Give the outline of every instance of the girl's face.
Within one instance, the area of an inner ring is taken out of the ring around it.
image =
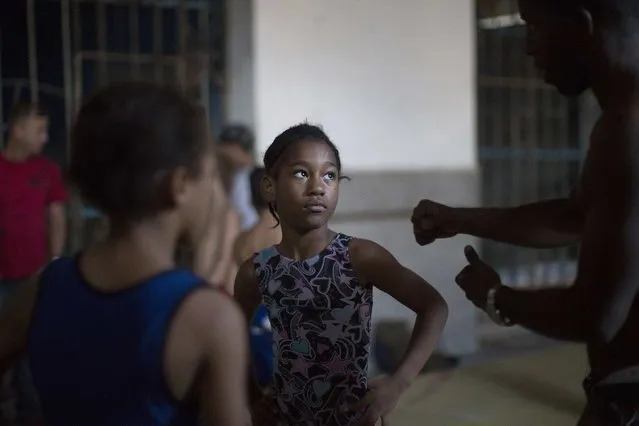
[[[283,225],[303,232],[325,226],[335,210],[338,201],[339,191],[339,175],[336,158],[332,150],[324,141],[305,141],[296,143],[287,148],[278,162],[276,178],[267,177],[265,187],[266,199],[275,203],[278,214]]]

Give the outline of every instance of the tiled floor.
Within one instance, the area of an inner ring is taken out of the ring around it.
[[[472,363],[449,373],[439,373],[422,377],[408,390],[398,405],[392,418],[392,426],[412,426],[416,425],[443,426],[574,426],[584,403],[584,398],[580,388],[580,383],[586,372],[585,348],[578,346],[555,346],[504,358]]]

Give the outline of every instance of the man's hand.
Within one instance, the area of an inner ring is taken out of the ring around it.
[[[430,200],[421,200],[415,208],[411,219],[413,226],[413,230],[417,244],[424,246],[431,243],[440,238],[449,238],[454,236],[458,233],[455,228],[454,209]]]
[[[485,310],[486,306],[487,295],[490,289],[502,285],[499,274],[490,266],[482,261],[472,246],[466,246],[464,252],[466,258],[469,264],[456,276],[455,281],[465,293],[467,298],[478,308]]]

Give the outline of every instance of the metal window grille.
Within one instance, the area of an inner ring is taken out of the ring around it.
[[[27,24],[13,28],[25,28],[25,34],[28,66],[22,76],[8,78],[3,71],[10,53],[0,56],[0,123],[4,123],[7,118],[9,106],[22,98],[24,93],[34,102],[42,97],[53,96],[65,112],[58,115],[65,139],[73,117],[86,94],[113,80],[136,79],[147,79],[178,84],[203,103],[206,108],[211,108],[211,85],[219,92],[223,91],[223,26],[224,0],[51,0],[44,2],[28,0],[24,2],[11,2],[11,15],[25,18]],[[91,211],[83,208],[76,196],[72,198],[71,209],[70,245],[72,250],[78,249],[86,238],[86,223],[93,220]],[[50,51],[51,45],[41,46],[48,32],[59,39],[59,51]],[[39,63],[54,55],[62,56],[59,69]],[[0,40],[0,54],[7,45],[8,29]],[[60,74],[59,84],[50,84],[54,74]],[[43,20],[43,13],[52,15]],[[0,149],[4,141],[0,135]],[[68,157],[68,143],[64,145]],[[13,40],[17,35],[14,31],[11,35]],[[59,23],[53,22],[58,15]]]

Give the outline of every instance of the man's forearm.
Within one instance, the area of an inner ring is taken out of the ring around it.
[[[591,312],[585,300],[569,288],[533,290],[517,290],[504,286],[496,293],[496,305],[502,314],[516,324],[549,338],[584,343],[590,339],[591,329],[591,321],[587,318]]]
[[[573,210],[570,199],[557,199],[544,201],[511,208],[456,208],[454,212],[456,216],[455,221],[460,233],[509,244],[534,248],[549,248],[573,245],[579,242],[581,231],[581,220]]]

